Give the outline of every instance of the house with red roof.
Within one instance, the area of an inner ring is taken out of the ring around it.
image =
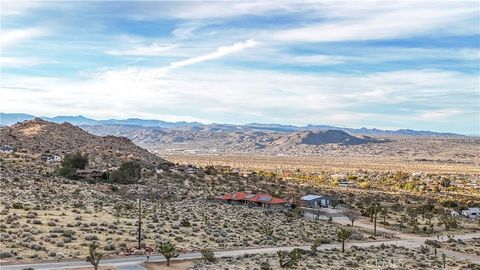
[[[240,205],[246,205],[250,207],[256,207],[267,208],[271,209],[288,207],[289,203],[287,200],[279,198],[274,197],[268,194],[257,194],[246,192],[238,192],[230,194],[226,194],[218,199],[228,203]]]

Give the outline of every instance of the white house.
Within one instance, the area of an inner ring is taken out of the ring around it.
[[[198,169],[197,168],[189,167],[185,170],[187,174],[194,174],[198,172]]]
[[[15,152],[16,150],[15,148],[8,146],[0,146],[0,153],[10,154],[11,153]]]
[[[47,158],[47,162],[58,162],[62,161],[62,157],[58,155],[51,155]]]
[[[454,217],[459,217],[460,215],[460,213],[454,210],[451,211],[451,216]]]
[[[52,154],[44,154],[46,155],[42,155],[41,158],[43,160],[46,162],[58,162],[62,161],[62,157],[58,155]]]
[[[164,172],[165,171],[161,168],[157,168],[156,171],[157,174],[163,174]]]
[[[462,210],[462,215],[466,216],[466,217],[474,219],[475,218],[480,218],[480,208],[476,208],[477,207],[473,208],[469,208],[465,210]]]

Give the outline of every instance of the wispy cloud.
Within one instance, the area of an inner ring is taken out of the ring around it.
[[[0,44],[2,48],[3,49],[16,45],[21,42],[34,38],[41,36],[46,34],[47,31],[45,29],[35,28],[26,28],[24,29],[6,30],[2,30],[0,34]]]
[[[466,35],[475,31],[473,25],[478,15],[478,5],[471,2],[452,4],[439,3],[434,5],[419,4],[416,8],[412,7],[418,3],[405,1],[406,4],[400,4],[396,1],[392,6],[387,5],[384,9],[368,5],[363,9],[357,9],[350,14],[351,8],[340,5],[338,10],[331,10],[327,9],[326,15],[337,19],[311,25],[277,32],[272,35],[274,39],[283,41],[300,42],[321,42],[367,40],[373,40],[399,38],[410,37],[435,31],[439,34],[445,32],[450,34],[454,33],[459,34]],[[361,7],[363,3],[356,7]],[[333,8],[338,7],[333,4]]]
[[[244,42],[236,43],[230,46],[224,46],[220,47],[215,51],[207,54],[194,57],[180,61],[174,62],[169,65],[168,70],[177,68],[194,64],[223,57],[233,53],[241,51],[245,49],[253,47],[259,44],[254,40],[250,39]]]
[[[149,46],[145,46],[143,45],[134,47],[134,48],[125,49],[117,50],[107,50],[106,53],[111,55],[118,56],[165,56],[168,51],[169,51],[176,47],[175,45],[163,44],[154,43]]]
[[[28,58],[12,57],[0,56],[0,66],[4,67],[29,67],[41,64],[46,62],[36,59]]]
[[[440,109],[426,111],[419,113],[418,116],[420,119],[428,121],[440,121],[448,119],[449,117],[457,115],[462,113],[462,111],[454,108],[442,108]]]
[[[258,45],[256,41],[250,39],[244,42],[236,43],[230,46],[223,46],[219,47],[213,52],[188,58],[184,60],[172,62],[167,66],[158,68],[130,68],[119,70],[113,70],[102,73],[101,78],[108,81],[111,77],[115,78],[120,75],[123,78],[128,81],[151,80],[157,78],[164,77],[169,72],[175,69],[192,65],[211,60],[217,59]]]

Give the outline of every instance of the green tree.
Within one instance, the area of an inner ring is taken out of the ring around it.
[[[100,261],[103,256],[103,254],[97,251],[98,246],[96,242],[94,240],[89,246],[89,255],[86,260],[92,264],[94,268],[94,270],[97,270]]]
[[[111,172],[109,175],[109,181],[113,183],[126,184],[132,184],[138,182],[138,181],[141,177],[141,167],[139,163],[132,161],[128,161],[130,162],[126,162],[122,163],[119,169]]]
[[[87,156],[83,156],[79,153],[75,153],[77,154],[72,154],[66,155],[62,162],[62,166],[57,170],[57,174],[66,178],[74,180],[78,180],[79,178],[78,174],[76,172],[77,169],[85,169],[88,164],[88,158]]]
[[[305,251],[297,248],[289,252],[282,250],[281,251],[277,251],[277,254],[279,262],[281,268],[289,267],[293,267],[297,266],[303,255]]]
[[[170,259],[178,256],[179,255],[176,249],[175,245],[169,242],[165,242],[160,244],[157,246],[157,251],[164,256],[167,261],[167,266],[170,266]]]
[[[344,253],[345,249],[345,241],[351,237],[352,233],[352,231],[342,228],[338,230],[337,231],[336,235],[339,242],[340,240],[342,243],[342,253]]]
[[[62,162],[62,167],[64,167],[76,169],[85,169],[88,164],[88,157],[86,156],[82,156],[81,153],[77,153],[75,154],[70,154],[65,156]]]

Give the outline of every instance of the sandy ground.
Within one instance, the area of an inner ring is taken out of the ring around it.
[[[191,269],[194,265],[194,261],[190,260],[188,260],[183,261],[171,261],[170,266],[166,266],[166,262],[153,262],[145,263],[145,265],[146,269],[151,270],[162,270],[166,269],[171,270],[182,270]]]

